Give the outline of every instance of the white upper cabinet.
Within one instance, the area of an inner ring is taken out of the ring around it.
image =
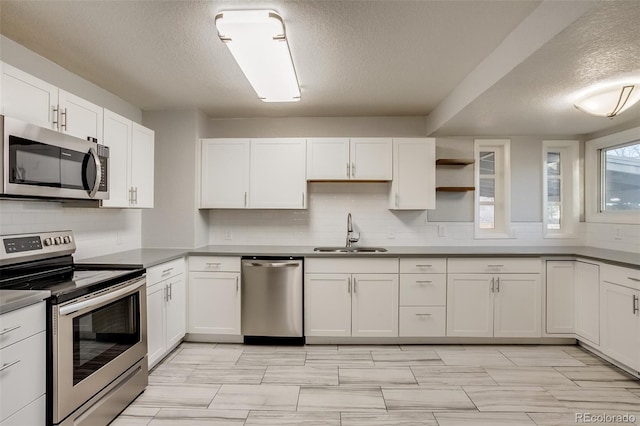
[[[54,112],[58,105],[58,88],[46,82],[7,64],[2,64],[3,68],[2,79],[2,107],[4,115],[28,122],[43,127],[57,130],[57,116]]]
[[[201,150],[201,185],[200,208],[244,208],[267,209],[303,209],[307,207],[306,180],[306,140],[299,138],[265,138],[261,139],[203,139]]]
[[[152,208],[154,204],[154,132],[126,118],[105,109],[104,118],[104,144],[109,147],[108,171],[109,191],[109,200],[102,200],[102,207],[133,208]]]
[[[201,191],[200,208],[246,208],[248,203],[249,181],[250,139],[203,139],[201,146]]]
[[[86,140],[91,140],[102,144],[103,137],[103,108],[97,105],[87,101],[77,96],[60,89],[58,99],[59,107],[59,131]]]
[[[393,210],[422,210],[435,208],[435,138],[393,138],[393,176],[388,207]]]
[[[392,138],[309,138],[307,142],[307,180],[330,180],[387,181],[392,179]]]

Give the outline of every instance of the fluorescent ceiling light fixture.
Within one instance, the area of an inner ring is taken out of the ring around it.
[[[613,86],[610,85],[593,90],[581,98],[574,104],[576,108],[593,115],[612,118],[630,108],[640,100],[640,85],[637,83],[626,83]]]
[[[265,102],[292,102],[300,100],[300,91],[285,32],[283,20],[277,13],[271,10],[238,10],[236,11],[223,11],[216,15],[215,22],[219,37],[226,45],[260,99]]]

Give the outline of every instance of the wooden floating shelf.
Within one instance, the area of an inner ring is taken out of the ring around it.
[[[456,165],[463,166],[472,164],[476,163],[474,159],[451,159],[444,158],[440,159],[436,159],[436,165]]]
[[[476,187],[436,187],[436,191],[443,192],[461,192],[474,191]]]

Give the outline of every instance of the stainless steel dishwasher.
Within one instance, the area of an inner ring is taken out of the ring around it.
[[[242,280],[241,291],[242,309],[241,327],[245,343],[279,343],[304,344],[303,329],[303,259],[291,257],[252,257],[243,258],[241,268]]]

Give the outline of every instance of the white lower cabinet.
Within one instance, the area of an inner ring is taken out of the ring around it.
[[[183,258],[152,267],[147,270],[147,330],[148,366],[150,369],[179,344],[186,332],[186,287],[184,273],[184,260]]]
[[[615,360],[640,373],[640,271],[631,269],[605,265],[602,270],[601,281],[601,343],[601,350]]]
[[[230,335],[241,335],[240,257],[190,256],[189,261],[189,303],[188,330],[189,334]]]
[[[519,260],[501,259],[480,260],[448,259],[447,295],[447,336],[470,337],[541,337],[541,282],[539,273],[541,264],[539,259],[523,259]],[[480,273],[488,270],[509,271],[509,273]],[[519,270],[527,273],[513,273]],[[479,273],[473,273],[474,268]]]
[[[575,266],[575,333],[578,339],[582,340],[586,340],[592,345],[600,345],[600,288],[599,265],[578,261]]]
[[[546,261],[546,334],[573,334],[575,330],[575,261],[571,260],[564,261]]]
[[[0,425],[44,425],[46,413],[44,404],[46,387],[46,336],[45,303],[43,302],[0,315],[0,321],[2,332],[0,336]]]
[[[305,335],[334,337],[339,336],[398,337],[398,259],[386,258],[384,259],[305,259],[304,299]]]
[[[446,335],[446,259],[414,258],[400,259],[399,314],[399,337],[441,337]]]

